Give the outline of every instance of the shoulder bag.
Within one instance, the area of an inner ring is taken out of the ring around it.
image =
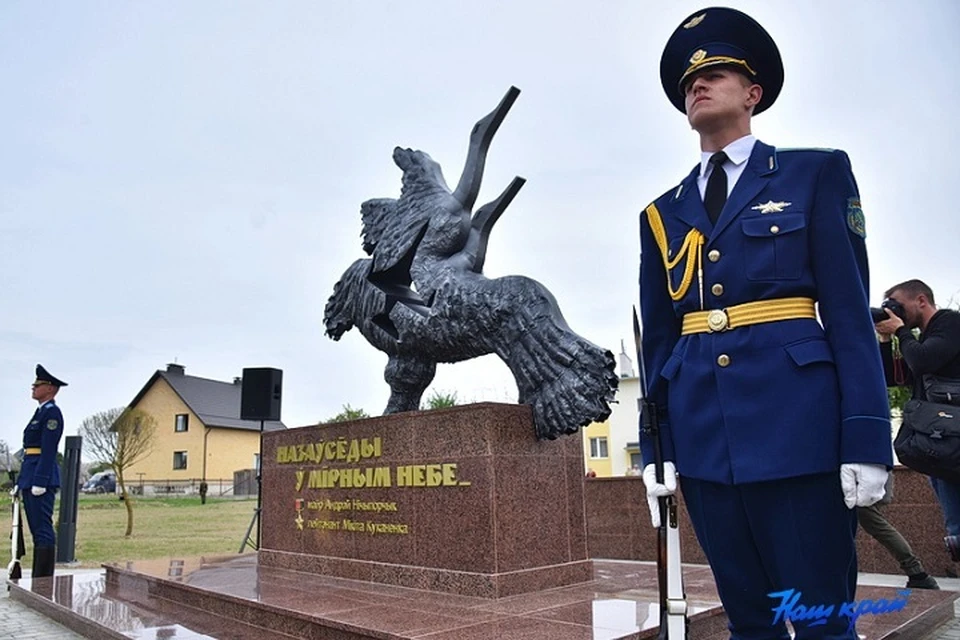
[[[960,380],[940,378],[933,376],[925,376],[923,382],[928,400],[913,399],[907,402],[902,411],[902,424],[895,439],[894,448],[901,463],[915,470],[934,477],[960,483]]]

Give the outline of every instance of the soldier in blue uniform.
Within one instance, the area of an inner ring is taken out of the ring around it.
[[[60,487],[60,473],[57,457],[59,442],[63,432],[63,417],[54,399],[60,388],[68,384],[53,376],[39,363],[36,367],[36,379],[32,386],[32,397],[40,404],[24,431],[23,440],[23,460],[17,486],[22,495],[24,507],[34,546],[32,577],[53,576],[55,559],[55,535],[52,522],[56,490]]]
[[[832,605],[854,601],[856,580],[855,508],[879,501],[892,461],[889,408],[868,302],[868,272],[863,211],[847,155],[843,151],[822,149],[785,150],[762,143],[751,135],[751,118],[773,104],[783,84],[783,65],[775,42],[757,21],[733,9],[708,8],[687,17],[668,40],[661,61],[661,82],[670,101],[700,135],[701,160],[683,180],[653,202],[641,215],[641,300],[648,395],[660,408],[661,442],[665,463],[664,483],[656,483],[653,464],[643,470],[654,525],[658,525],[657,497],[674,493],[679,481],[694,529],[710,563],[734,638],[788,638],[787,628],[772,613],[782,600],[769,594],[791,590],[802,592],[798,605]],[[857,638],[847,619],[836,614],[817,626],[794,620],[798,638]],[[643,459],[654,460],[651,439],[641,434]]]

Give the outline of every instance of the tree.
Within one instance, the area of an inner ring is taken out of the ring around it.
[[[133,506],[125,484],[124,471],[147,456],[152,450],[156,432],[156,422],[152,416],[140,410],[121,407],[97,413],[85,419],[81,424],[80,433],[91,452],[98,461],[106,464],[116,473],[121,499],[125,503],[127,515],[126,538],[132,534],[133,524]]]
[[[442,392],[434,390],[431,395],[421,406],[421,410],[437,409],[453,407],[459,404],[456,392]]]
[[[912,391],[911,387],[899,386],[887,388],[889,404],[892,411],[900,412],[907,401],[911,398]]]
[[[9,490],[13,485],[14,472],[18,470],[19,466],[19,462],[10,450],[9,446],[4,440],[0,440],[0,467],[4,472],[0,477],[0,490]]]
[[[8,470],[12,470],[17,468],[17,460],[10,449],[8,444],[4,440],[0,440],[0,468]]]
[[[892,412],[898,413],[902,412],[903,407],[911,398],[913,389],[909,386],[899,386],[887,387],[888,397],[888,401]],[[899,347],[899,340],[896,336],[892,336],[892,348],[894,359],[901,358]],[[914,328],[913,333],[915,337],[919,337],[920,333],[919,329]],[[906,363],[902,362],[903,367],[906,368]]]
[[[371,417],[361,408],[354,409],[349,403],[344,405],[341,412],[329,419],[320,422],[321,424],[328,423],[335,423],[346,422]]]

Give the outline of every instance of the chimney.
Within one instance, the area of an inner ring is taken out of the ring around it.
[[[242,377],[234,377],[233,382],[234,385],[238,385],[242,384]]]
[[[174,363],[168,363],[166,372],[173,375],[185,375],[185,367],[186,366]]]

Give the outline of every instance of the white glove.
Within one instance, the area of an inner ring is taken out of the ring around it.
[[[850,464],[841,464],[840,473],[841,486],[844,497],[844,502],[848,509],[871,506],[883,498],[888,474],[886,467],[882,465],[862,463],[854,463]]]
[[[19,488],[15,485],[9,492],[10,497],[13,498],[18,494]]]
[[[31,494],[34,496],[41,496],[45,494],[47,490],[45,487],[33,486],[31,488]]]
[[[657,483],[655,465],[651,464],[645,465],[642,476],[646,488],[648,507],[650,511],[652,524],[655,529],[660,526],[659,498],[674,495],[677,487],[677,478],[675,466],[673,462],[668,461],[664,463],[663,483]]]

